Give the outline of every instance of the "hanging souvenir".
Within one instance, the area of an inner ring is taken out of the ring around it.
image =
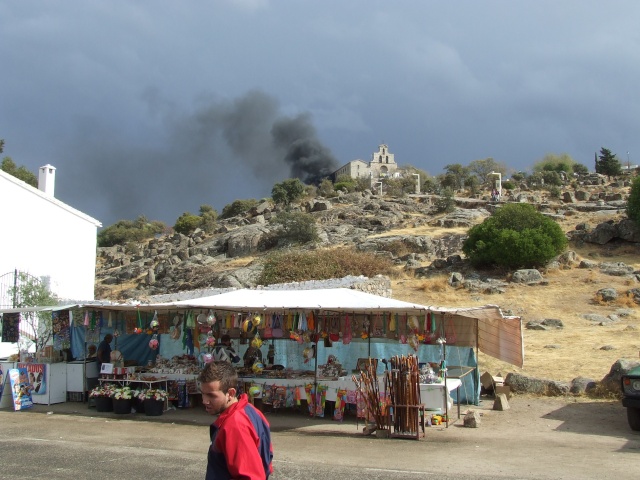
[[[259,333],[256,333],[254,337],[251,341],[251,346],[259,349],[262,345],[263,343],[261,338],[260,337]]]
[[[153,329],[157,329],[159,326],[158,316],[157,311],[154,311],[154,314],[152,319],[150,323],[150,327]]]
[[[196,322],[193,316],[193,312],[192,311],[188,311],[186,320],[185,324],[185,328],[188,329],[194,329],[196,326]],[[206,321],[206,316],[205,319]]]
[[[209,309],[209,313],[206,319],[206,324],[210,326],[214,325],[215,324],[217,320],[213,311]]]
[[[157,334],[153,334],[153,336],[151,340],[149,342],[149,347],[153,350],[157,350],[159,345],[158,335]]]
[[[263,374],[262,373],[264,369],[264,365],[261,362],[257,361],[252,365],[252,372],[257,375]]]
[[[196,322],[201,325],[206,325],[207,323],[207,317],[202,311],[197,315],[196,320]]]
[[[310,360],[314,358],[315,350],[313,347],[308,347],[303,350],[302,354],[304,359],[304,363],[308,363]]]
[[[113,312],[109,311],[108,316],[108,326],[110,329],[113,325],[112,324],[112,313]]]
[[[173,322],[173,326],[171,329],[170,337],[172,340],[176,340],[180,339],[181,333],[181,326],[180,328],[181,321],[180,317],[177,313],[173,319],[172,324]]]
[[[417,334],[414,333],[408,336],[407,342],[411,348],[415,351],[417,351],[418,350],[419,342]]]
[[[216,344],[216,339],[211,331],[210,330],[207,334],[206,341],[205,340],[206,346],[210,349],[212,349]]]
[[[272,336],[275,338],[282,338],[283,334],[282,323],[282,318],[280,315],[276,315],[274,321],[272,325]]]
[[[345,326],[342,337],[343,344],[347,344],[351,343],[352,337],[351,321],[348,314],[347,314],[345,318]]]

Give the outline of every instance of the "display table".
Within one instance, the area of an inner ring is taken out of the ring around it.
[[[444,382],[429,384],[420,384],[421,403],[425,405],[425,410],[435,413],[447,414],[449,410],[453,408],[453,400],[451,396],[451,392],[460,388],[462,381],[458,378],[446,378],[446,398],[445,395]],[[458,419],[460,416],[460,406],[458,402]]]
[[[163,388],[166,392],[168,389],[168,382],[171,380],[166,378],[154,380],[148,380],[136,378],[116,378],[121,376],[113,375],[103,375],[97,380],[101,383],[115,383],[123,386],[127,386],[134,387],[140,385],[144,386],[147,388]]]
[[[447,406],[445,402],[444,382],[431,384],[420,384],[421,402],[427,410],[442,413],[447,413],[448,409],[453,407],[453,401],[449,393],[459,388],[462,382],[457,378],[447,378],[446,384],[447,388]],[[292,388],[304,388],[306,385],[314,383],[314,379],[298,378],[300,379],[286,379],[255,377],[241,377],[239,380],[243,382],[266,386],[274,385]],[[326,397],[326,401],[335,401],[337,397],[337,390],[342,389],[349,391],[357,389],[353,380],[342,377],[338,380],[326,380],[318,379],[317,384],[327,386]],[[384,383],[382,378],[379,378],[380,388],[380,392],[384,392]],[[305,398],[302,391],[300,397]]]

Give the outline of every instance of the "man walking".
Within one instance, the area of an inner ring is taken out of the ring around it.
[[[236,397],[238,377],[235,369],[228,361],[214,361],[205,365],[198,378],[203,404],[207,412],[218,417],[210,427],[210,443],[207,468],[205,480],[224,479],[245,479],[250,480],[267,479],[273,471],[272,464],[273,453],[269,424],[263,414],[249,403],[246,394]]]

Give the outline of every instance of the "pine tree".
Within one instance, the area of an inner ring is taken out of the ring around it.
[[[596,159],[596,173],[598,173],[609,176],[609,177],[619,175],[622,173],[622,167],[620,161],[616,157],[609,149],[602,147],[600,151],[599,159],[600,160]]]

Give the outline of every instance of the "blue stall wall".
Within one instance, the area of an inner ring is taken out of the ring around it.
[[[432,362],[439,363],[442,357],[442,349],[440,345],[429,345],[421,344],[416,352],[407,344],[401,344],[396,340],[380,338],[374,338],[370,341],[357,338],[347,345],[337,342],[327,348],[321,340],[317,348],[318,365],[326,364],[329,355],[334,355],[346,370],[348,378],[353,374],[359,358],[389,359],[394,356],[416,354],[420,363]],[[121,351],[125,360],[136,360],[136,365],[146,365],[150,361],[154,362],[158,354],[165,358],[184,355],[190,352],[183,345],[183,339],[172,340],[168,334],[158,335],[159,349],[155,351],[149,348],[149,341],[153,336],[145,334],[129,334],[120,336],[111,343],[112,349]],[[304,363],[303,350],[311,344],[301,344],[288,339],[264,340],[261,349],[263,357],[266,361],[269,343],[273,343],[275,348],[275,363],[294,370],[308,370],[314,372],[315,360]],[[462,366],[477,367],[477,359],[473,348],[446,345],[446,361],[448,366]],[[460,390],[460,403],[477,404],[480,396],[479,372],[475,371],[463,378]],[[72,327],[72,354],[79,359],[83,358],[85,333],[85,327]],[[249,345],[240,343],[238,339],[232,339],[232,346],[241,358]],[[100,341],[108,333],[113,333],[113,329],[103,327],[100,331]],[[383,376],[384,365],[379,360],[377,374]],[[197,357],[207,349],[203,346],[201,350],[194,349],[193,354]],[[453,391],[452,396],[457,403],[457,392]],[[243,365],[241,360],[237,365]]]
[[[147,365],[149,361],[154,362],[158,351],[152,350],[149,346],[149,342],[152,338],[152,335],[144,334],[122,334],[118,337],[115,337],[111,343],[112,350],[119,350],[122,354],[125,361],[135,360],[137,365]],[[86,331],[84,326],[71,326],[71,346],[73,357],[79,360],[84,359]],[[96,346],[102,341],[107,334],[113,334],[114,329],[107,327],[100,328],[99,341],[95,342]],[[160,345],[162,345],[164,335],[158,335]]]

